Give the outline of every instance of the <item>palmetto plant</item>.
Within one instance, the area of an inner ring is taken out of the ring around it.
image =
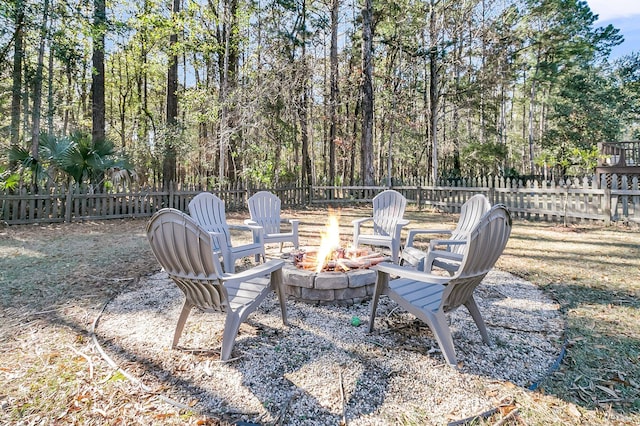
[[[116,152],[114,144],[107,140],[92,141],[91,136],[81,132],[76,132],[66,137],[57,137],[50,135],[44,135],[40,137],[39,155],[38,159],[33,158],[29,151],[20,147],[12,147],[9,152],[9,159],[21,166],[23,170],[27,170],[36,175],[38,180],[48,178],[55,181],[61,174],[78,184],[103,185],[108,178],[116,182],[121,180],[135,178],[135,173],[124,156]]]

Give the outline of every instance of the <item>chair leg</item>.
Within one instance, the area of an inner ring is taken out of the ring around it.
[[[222,342],[221,353],[221,360],[225,361],[229,359],[236,339],[241,322],[240,315],[228,308],[228,310],[225,322]]]
[[[491,345],[491,340],[488,334],[487,328],[485,323],[482,317],[478,307],[472,295],[469,300],[464,304],[470,313],[479,330],[483,340],[487,345]]]
[[[183,331],[187,319],[193,306],[186,301],[185,301],[180,315],[178,321],[174,335],[173,343],[172,344],[172,348],[176,348],[179,340]]]
[[[373,296],[372,296],[369,321],[369,333],[373,332],[374,326],[375,316],[380,295],[384,292],[382,291],[387,288],[389,280],[389,274],[384,272],[378,271],[377,273],[377,277]]]
[[[278,269],[271,273],[271,286],[275,291],[278,297],[280,305],[283,324],[288,325],[287,315],[286,300],[286,295],[284,294],[283,283],[283,276],[282,269]]]
[[[455,350],[448,322],[443,311],[434,312],[425,312],[428,321],[426,321],[434,334],[439,345],[448,364],[454,368],[457,368],[457,361],[455,353]]]
[[[223,257],[224,267],[225,272],[231,274],[235,273],[235,259],[233,259],[230,254],[228,257]]]
[[[392,253],[392,260],[394,264],[399,264],[399,247],[392,244],[390,247],[390,249]]]

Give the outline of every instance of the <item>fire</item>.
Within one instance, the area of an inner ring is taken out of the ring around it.
[[[325,227],[325,230],[321,232],[321,242],[316,257],[316,272],[321,272],[326,264],[333,256],[334,252],[340,248],[340,238],[339,215],[330,210],[329,212],[328,221]]]
[[[390,259],[379,253],[371,252],[367,249],[363,248],[355,249],[350,248],[346,249],[341,247],[339,220],[339,214],[330,209],[327,222],[324,230],[320,232],[321,239],[319,248],[316,250],[302,250],[294,255],[294,264],[298,267],[304,269],[313,270],[317,273],[328,271],[344,272],[353,269],[367,268],[381,262]]]

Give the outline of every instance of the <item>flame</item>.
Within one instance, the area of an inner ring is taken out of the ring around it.
[[[317,255],[316,272],[321,272],[328,260],[332,258],[334,251],[340,247],[339,215],[330,210],[327,223],[324,231],[321,231],[321,237],[320,246]]]

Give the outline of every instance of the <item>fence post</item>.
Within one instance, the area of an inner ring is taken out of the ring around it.
[[[72,196],[73,186],[70,182],[67,186],[66,208],[65,211],[65,222],[69,223],[71,222],[72,210],[73,198]]]
[[[605,225],[607,226],[611,225],[612,218],[611,199],[611,189],[607,187],[607,188],[604,189],[604,200],[603,198],[604,205],[603,207],[605,215]]]
[[[170,182],[169,183],[169,197],[168,206],[171,208],[175,207],[174,206],[174,182],[172,181]]]

